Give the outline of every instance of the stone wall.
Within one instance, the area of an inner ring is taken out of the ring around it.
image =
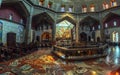
[[[2,37],[2,42],[4,43],[8,42],[6,41],[7,39],[7,33],[10,32],[16,33],[16,42],[22,43],[24,40],[24,27],[21,25],[14,23],[4,20],[0,20],[3,24],[3,28]]]

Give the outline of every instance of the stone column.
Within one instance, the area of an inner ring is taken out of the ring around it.
[[[56,29],[56,21],[55,21],[53,26],[52,29],[52,41],[53,41],[57,40],[55,39]]]
[[[25,33],[25,43],[28,44],[31,42],[31,30],[32,20],[33,10],[34,10],[32,6],[31,7],[30,14],[27,18],[26,28]]]
[[[2,1],[4,0],[0,0],[0,6],[1,8]]]
[[[79,43],[79,20],[77,20],[76,25],[76,43]]]
[[[105,41],[105,37],[103,24],[102,18],[102,14],[100,12],[99,17],[100,28],[101,40],[103,43]]]

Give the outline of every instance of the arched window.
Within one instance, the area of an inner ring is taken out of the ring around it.
[[[73,6],[69,6],[68,10],[69,12],[73,12]]]
[[[115,20],[113,23],[114,26],[117,26],[117,22]]]
[[[103,9],[108,9],[109,7],[109,6],[105,1],[103,4]]]
[[[118,42],[119,40],[119,33],[115,31],[112,33],[112,38],[113,42]]]
[[[100,27],[102,26],[98,25],[98,29],[102,28]]]
[[[61,5],[61,12],[65,12],[65,5]]]
[[[107,22],[106,24],[105,22],[105,28],[109,27],[108,26]]]
[[[87,6],[86,5],[82,5],[82,12],[87,12]]]
[[[92,3],[90,6],[90,11],[93,12],[95,11],[95,5]]]
[[[94,25],[92,28],[93,32],[95,29]]]
[[[9,16],[9,20],[13,20],[13,14],[10,14]]]
[[[20,22],[22,25],[23,23],[23,19],[21,17]]]
[[[48,8],[51,8],[52,7],[52,3],[54,2],[49,1],[48,6]]]
[[[39,0],[39,5],[42,6],[44,5],[44,0]]]
[[[111,7],[117,6],[117,4],[116,0],[111,0],[110,3]]]

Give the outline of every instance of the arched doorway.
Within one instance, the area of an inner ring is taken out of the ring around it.
[[[67,39],[71,39],[71,41],[73,36],[74,38],[75,34],[75,26],[76,24],[74,19],[68,16],[66,16],[62,18],[57,20],[56,31],[56,36],[55,34],[57,40],[58,39],[62,39],[60,38],[64,39],[62,38]]]
[[[40,36],[36,36],[36,41],[40,42]]]
[[[68,17],[64,17],[63,19],[60,19],[56,25],[56,35],[55,36],[56,40],[56,44],[63,45],[70,45],[71,43],[71,41],[73,41],[75,37],[75,24],[74,20]]]
[[[71,29],[75,26],[66,20],[65,20],[61,22],[56,25],[56,39],[59,39],[57,38],[62,39],[67,39],[71,38],[72,34],[71,36]]]
[[[93,30],[92,35],[91,41],[94,42],[95,42],[95,32]]]
[[[88,36],[88,40],[90,43],[91,40],[91,36]]]
[[[80,33],[80,41],[88,42],[87,41],[87,34],[85,32],[81,32],[83,33]]]
[[[41,36],[41,41],[44,42],[50,42],[52,39],[51,35],[52,37],[51,33],[47,32],[43,32],[43,34]]]
[[[100,37],[97,37],[97,42],[100,42]]]
[[[89,16],[87,16],[80,21],[80,26],[81,30],[88,34],[91,34],[92,32],[92,36],[90,37],[88,37],[88,41],[94,42],[95,40],[95,29],[96,31],[99,24],[99,19],[98,21],[95,17]],[[87,38],[86,38],[81,37],[81,38],[86,39],[87,42]]]
[[[112,41],[118,43],[119,41],[119,33],[115,31],[112,33]]]
[[[7,34],[7,46],[10,47],[15,47],[16,45],[16,33],[10,32],[8,33]]]

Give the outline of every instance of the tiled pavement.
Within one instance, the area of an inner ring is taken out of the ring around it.
[[[61,60],[56,58],[54,58],[54,56],[52,57],[56,60],[53,66],[49,66],[52,64],[47,65],[45,64],[41,64],[41,61],[40,63],[41,65],[39,66],[42,66],[45,71],[44,71],[39,68],[32,68],[28,71],[21,71],[21,67],[27,66],[25,64],[23,65],[19,65],[19,67],[17,66],[12,66],[11,68],[10,63],[14,61],[15,63],[15,60],[5,61],[7,62],[1,62],[0,65],[0,75],[9,75],[9,72],[11,72],[11,75],[13,74],[13,75],[17,74],[15,75],[111,75],[110,73],[112,70],[116,70],[119,66],[119,64],[116,65],[118,66],[106,63],[106,58],[104,58],[92,60],[87,61],[73,62],[66,64]],[[34,52],[31,54],[30,54],[16,60],[22,61],[22,62],[27,60],[32,61],[32,60],[37,59],[38,59],[43,56],[46,55],[51,55],[51,49],[49,48],[45,48],[41,49],[37,50],[39,51]],[[117,73],[111,74],[113,75],[120,75],[120,71],[118,69],[118,74]],[[29,67],[28,64],[27,67]],[[33,62],[29,62],[31,63]],[[36,66],[35,64],[34,66]]]

